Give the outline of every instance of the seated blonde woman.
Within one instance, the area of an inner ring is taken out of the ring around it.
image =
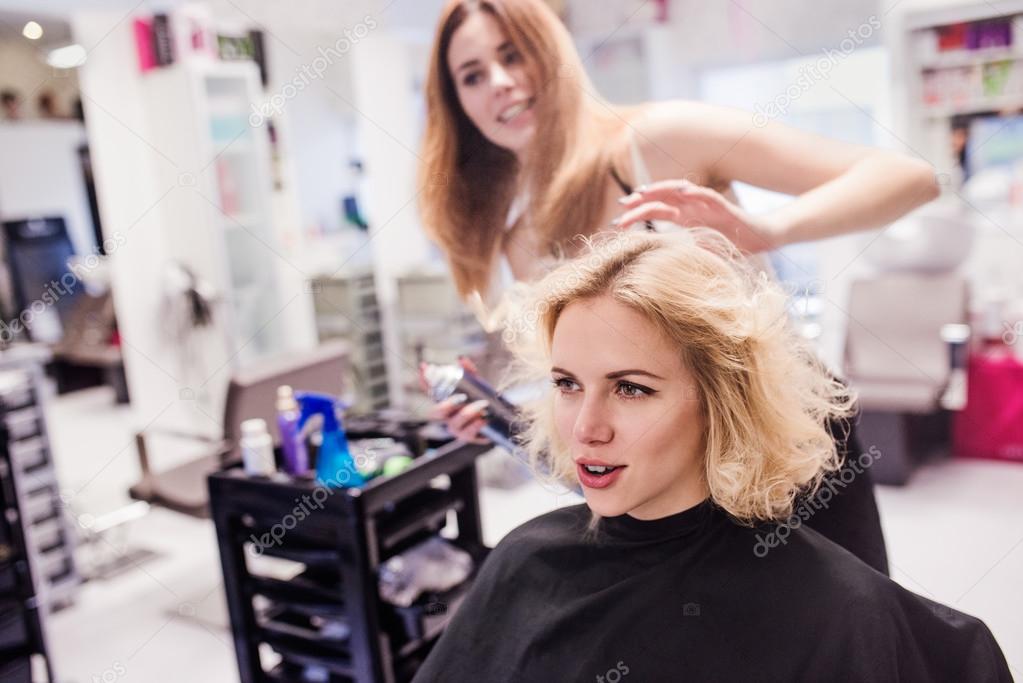
[[[540,516],[511,532],[486,559],[475,584],[413,681],[515,683],[702,681],[1011,681],[1005,658],[981,621],[911,593],[804,524],[793,504],[839,467],[834,442],[824,425],[851,412],[847,388],[831,378],[788,324],[783,293],[773,283],[748,271],[727,241],[716,232],[699,230],[678,235],[622,234],[591,244],[588,253],[552,272],[530,290],[530,302],[507,335],[532,373],[549,381],[552,390],[530,407],[525,447],[564,483],[581,486],[587,502]]]

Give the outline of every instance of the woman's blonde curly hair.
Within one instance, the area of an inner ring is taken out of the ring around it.
[[[508,304],[504,338],[520,361],[506,382],[543,381],[550,385],[550,357],[553,334],[561,312],[572,302],[605,295],[645,316],[676,344],[682,360],[695,379],[706,424],[704,472],[712,501],[743,523],[789,518],[797,495],[814,491],[824,475],[841,465],[827,421],[851,415],[853,399],[848,388],[830,374],[788,321],[786,293],[766,275],[755,270],[722,234],[706,227],[668,234],[620,232],[587,240],[582,255],[559,266],[536,284],[518,286]],[[523,444],[535,466],[561,482],[575,484],[575,469],[568,448],[558,437],[553,418],[553,390],[524,406],[525,426]]]

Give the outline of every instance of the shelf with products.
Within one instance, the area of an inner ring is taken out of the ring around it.
[[[996,47],[973,50],[959,50],[943,52],[932,57],[927,57],[921,60],[920,66],[924,69],[944,69],[975,66],[1004,61],[1014,61],[1023,60],[1023,53],[1012,47]]]
[[[163,220],[174,232],[165,242],[169,258],[189,266],[201,278],[210,283],[228,305],[219,308],[218,327],[240,352],[232,356],[220,339],[211,336],[205,362],[213,366],[225,364],[243,368],[264,356],[284,352],[289,346],[288,328],[293,318],[277,314],[285,307],[280,284],[288,279],[290,267],[279,255],[282,251],[272,202],[273,184],[269,138],[265,127],[252,125],[250,117],[263,96],[257,67],[250,62],[181,61],[147,73],[142,80],[146,105],[153,113],[154,136],[175,151],[176,168],[161,169],[166,181],[194,186],[196,193],[184,193],[160,205]],[[224,393],[214,388],[215,396]]]
[[[482,540],[474,460],[490,447],[438,439],[425,421],[407,420],[377,430],[377,420],[369,416],[348,421],[348,435],[354,445],[360,438],[399,437],[416,456],[408,469],[392,477],[376,477],[359,488],[324,489],[311,478],[279,474],[253,478],[235,467],[210,476],[211,507],[221,553],[225,587],[242,683],[315,678],[364,683],[408,681],[464,598],[488,551]],[[380,571],[388,560],[431,538],[442,536],[455,548],[469,554],[475,565],[466,578],[447,590],[422,594],[406,607],[387,602],[380,594]],[[303,500],[318,504],[293,525],[287,521]],[[273,534],[286,525],[286,534]]]
[[[928,119],[936,120],[949,119],[956,116],[977,115],[987,114],[994,115],[1007,111],[1023,110],[1023,93],[1016,95],[1009,95],[984,99],[970,100],[955,104],[930,106],[923,111],[923,115]]]
[[[976,117],[1012,114],[1023,109],[1023,1],[1013,0],[994,6],[981,0],[963,0],[932,8],[920,6],[900,8],[898,21],[893,14],[892,24],[900,28],[887,34],[893,61],[898,69],[895,94],[901,139],[914,151],[930,161],[942,172],[954,174],[962,159],[962,131],[969,127],[969,121]]]
[[[980,66],[935,70],[923,70],[921,77],[921,103],[927,116],[948,116],[1018,107],[1023,103],[1023,60],[993,62]]]
[[[1021,225],[1018,206],[1023,205],[1023,34],[1023,0],[989,3],[982,0],[951,0],[938,6],[902,5],[888,19],[893,30],[885,32],[893,67],[895,134],[907,151],[932,164],[944,196],[919,213],[921,226],[957,225],[967,235],[968,255],[961,266],[977,299],[1004,288],[1023,291],[1023,271],[1013,265],[1011,245]]]

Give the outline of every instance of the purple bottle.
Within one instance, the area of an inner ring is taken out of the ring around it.
[[[297,475],[306,473],[309,469],[309,459],[305,441],[301,434],[300,423],[300,411],[291,386],[283,385],[278,388],[276,405],[278,426],[281,439],[284,469],[288,474]]]

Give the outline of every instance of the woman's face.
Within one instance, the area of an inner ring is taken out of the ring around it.
[[[468,117],[488,140],[499,146],[517,153],[525,149],[535,129],[534,92],[522,54],[514,47],[495,19],[487,12],[477,11],[470,14],[452,36],[447,56],[448,64],[462,108]]]
[[[554,411],[557,432],[571,454],[588,506],[600,516],[615,516],[627,513],[638,519],[655,519],[685,510],[708,497],[702,470],[705,422],[701,412],[696,383],[681,359],[678,348],[644,316],[607,296],[574,302],[562,311],[554,332],[552,350],[552,380],[555,386]]]

